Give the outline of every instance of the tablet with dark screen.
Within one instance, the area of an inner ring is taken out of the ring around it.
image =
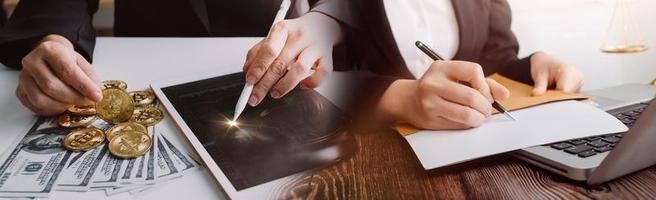
[[[295,89],[281,99],[265,98],[261,104],[255,107],[248,106],[241,115],[236,126],[230,126],[227,122],[233,117],[235,106],[244,84],[244,73],[235,73],[218,77],[157,88],[153,88],[161,99],[174,118],[179,117],[175,122],[186,127],[180,128],[185,132],[190,132],[215,163],[234,189],[238,192],[300,172],[330,164],[343,157],[344,150],[337,149],[345,140],[347,119],[342,111],[314,90]],[[204,161],[203,153],[199,153]]]

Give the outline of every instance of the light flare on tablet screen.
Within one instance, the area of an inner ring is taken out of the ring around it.
[[[233,127],[237,127],[239,124],[237,121],[229,120],[226,122],[229,126]]]

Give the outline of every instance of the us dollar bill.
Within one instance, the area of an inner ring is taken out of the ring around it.
[[[126,165],[123,165],[123,167],[119,173],[119,177],[118,184],[116,184],[116,187],[108,188],[104,188],[107,196],[111,196],[117,194],[149,186],[155,185],[157,181],[155,174],[155,155],[157,151],[157,148],[151,148],[151,150],[143,156],[132,160],[128,160]],[[149,136],[153,139],[152,142],[156,143],[155,131],[157,126],[153,126],[148,128],[148,132]]]
[[[200,164],[156,129],[158,126],[149,127],[148,131],[153,141],[153,148],[144,156],[133,159],[118,159],[109,153],[106,142],[97,148],[84,152],[71,152],[62,148],[62,142],[64,137],[74,129],[67,128],[59,128],[52,118],[39,118],[28,131],[14,142],[13,147],[0,157],[0,197],[17,198],[47,198],[53,190],[83,192],[94,190],[104,190],[108,196],[125,192],[140,194],[170,180],[180,177],[185,173],[197,168]],[[106,131],[112,125],[99,120],[90,125]]]
[[[132,184],[121,185],[120,187],[106,188],[106,195],[110,196],[113,195],[124,192],[129,191],[141,190],[143,188],[150,187],[161,184],[161,183],[176,177],[178,170],[171,170],[166,163],[171,163],[171,166],[173,166],[174,161],[170,160],[171,157],[167,156],[161,156],[162,154],[167,155],[172,154],[169,152],[160,152],[159,153],[160,149],[165,151],[168,149],[164,148],[164,143],[158,142],[159,138],[159,132],[157,128],[159,126],[154,126],[152,129],[152,136],[154,145],[150,152],[144,156],[147,160],[148,159],[146,168],[143,175],[143,181],[135,182]]]
[[[157,179],[165,180],[179,176],[179,170],[172,159],[171,154],[163,143],[159,133],[156,134],[157,140],[156,146],[158,150],[156,170],[155,169]]]
[[[66,166],[65,170],[59,181],[57,190],[64,191],[77,191],[82,192],[87,191],[94,175],[103,158],[109,153],[107,146],[106,148],[107,142],[96,148],[86,152],[78,152],[73,154],[69,162]],[[98,120],[91,125],[104,131],[112,126],[100,120]]]
[[[52,119],[43,118],[39,118],[30,129],[30,130],[13,143],[13,149],[8,150],[3,156],[0,166],[0,197],[48,197],[52,191],[56,189],[58,179],[61,175],[73,153],[62,148],[61,142],[66,135],[72,131],[70,129],[55,127]]]
[[[190,172],[198,171],[200,164],[196,160],[192,159],[190,155],[177,146],[168,139],[164,131],[160,130],[155,133],[156,139],[155,141],[159,150],[157,170],[156,170],[159,178],[156,185],[147,185],[144,187],[139,187],[135,189],[132,189],[128,192],[134,196],[139,196],[152,191],[158,186],[165,184]]]
[[[120,173],[119,184],[129,184],[142,183],[147,181],[151,182],[155,182],[154,170],[155,160],[154,155],[158,148],[151,148],[151,150],[145,154],[145,155],[135,159],[128,160],[128,162],[123,168]],[[155,142],[155,131],[157,130],[157,126],[153,126],[148,128],[148,135],[152,138],[151,142],[153,142],[152,147],[154,147]],[[150,177],[152,179],[147,179]]]
[[[189,154],[183,152],[177,147],[162,133],[163,134],[159,134],[160,139],[168,152],[170,152],[173,161],[175,166],[179,169],[181,173],[185,173],[192,170],[196,169],[199,165],[199,163],[197,162],[189,156]]]
[[[73,160],[67,165],[67,169],[58,185],[59,186],[57,190],[66,191],[75,191],[84,192],[88,190],[94,174],[101,162],[103,157],[107,154],[109,154],[108,149],[104,143],[101,147],[90,151],[82,153],[78,153],[78,155],[74,155],[74,157],[82,157],[77,159]]]

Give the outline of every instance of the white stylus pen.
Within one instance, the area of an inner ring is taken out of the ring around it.
[[[235,108],[235,110],[232,122],[236,122],[236,121],[245,108],[250,97],[253,89],[254,85],[246,84],[243,89],[241,93]],[[271,29],[277,23],[285,19],[285,17],[291,5],[291,0],[283,0],[277,13],[272,24]]]

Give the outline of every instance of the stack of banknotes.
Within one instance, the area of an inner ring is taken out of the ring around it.
[[[107,147],[108,143],[104,142],[100,147],[88,151],[80,152],[68,151],[62,147],[63,138],[74,129],[59,127],[55,119],[47,118],[39,118],[31,128],[0,156],[0,197],[11,198],[46,198],[56,191],[64,191],[83,192],[101,190],[108,196],[128,192],[132,195],[139,196],[166,182],[174,180],[188,173],[199,169],[200,164],[180,148],[167,137],[166,130],[158,125],[148,127],[148,134],[152,139],[152,149],[144,155],[136,158],[122,159],[111,155]],[[102,120],[97,120],[90,125],[105,131],[113,126]]]

